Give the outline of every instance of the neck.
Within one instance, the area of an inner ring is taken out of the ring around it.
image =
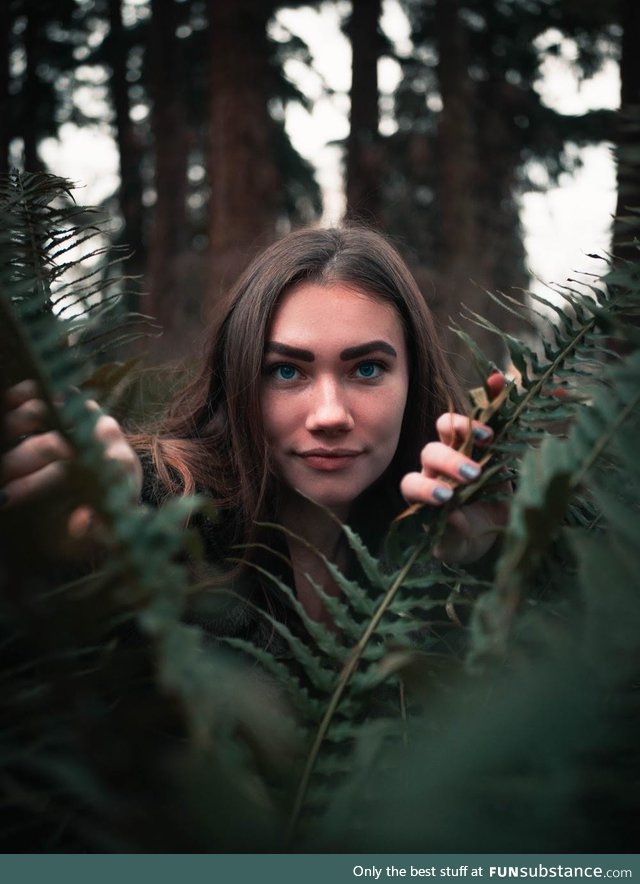
[[[346,521],[348,514],[348,508],[328,510],[298,495],[291,494],[286,496],[282,501],[279,511],[278,520],[284,527],[326,556],[331,558],[342,535],[340,523]],[[290,539],[289,543],[297,544],[296,540]]]
[[[339,521],[346,517],[347,513],[330,513],[307,500],[296,495],[284,500],[278,517],[281,524],[296,536],[287,536],[297,596],[309,616],[316,620],[330,624],[331,620],[314,585],[319,585],[326,594],[338,596],[339,590],[320,557],[320,555],[342,568],[346,566],[346,553]]]

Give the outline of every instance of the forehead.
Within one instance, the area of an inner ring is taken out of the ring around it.
[[[324,343],[340,345],[375,338],[388,338],[391,343],[403,345],[404,334],[400,316],[392,304],[366,292],[342,283],[323,285],[312,283],[301,283],[285,293],[276,306],[267,335],[268,339],[282,341],[290,338],[299,344],[315,342],[316,346]]]

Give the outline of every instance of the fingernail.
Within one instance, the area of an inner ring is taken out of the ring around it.
[[[449,501],[453,495],[453,490],[446,486],[436,486],[433,492],[433,496],[436,501],[443,503]]]
[[[4,489],[0,489],[0,507],[4,507],[8,502],[9,500],[9,496],[5,490]]]
[[[468,480],[473,480],[478,478],[481,471],[479,467],[475,465],[468,463],[464,463],[459,469],[459,474],[463,479]]]
[[[491,438],[493,432],[489,429],[484,427],[473,427],[472,434],[475,440],[480,442],[484,442]]]

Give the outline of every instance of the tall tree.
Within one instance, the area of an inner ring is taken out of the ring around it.
[[[389,151],[400,157],[395,174],[388,179],[386,203],[400,195],[401,210],[395,212],[405,236],[416,248],[418,263],[432,272],[436,307],[443,315],[458,313],[460,300],[485,317],[496,320],[494,303],[483,291],[509,290],[515,294],[527,284],[517,198],[529,186],[527,166],[535,158],[547,168],[550,182],[572,167],[571,153],[565,149],[568,141],[578,143],[610,137],[610,114],[597,111],[581,117],[562,115],[544,105],[534,86],[544,55],[537,45],[538,36],[553,29],[570,31],[579,49],[579,62],[584,73],[592,73],[605,58],[600,45],[605,26],[567,0],[545,2],[516,0],[509,4],[484,0],[403,0],[411,22],[414,52],[404,63],[405,76],[397,95],[398,132],[389,142]],[[481,342],[492,358],[499,359],[501,347],[489,336]],[[503,327],[518,321],[501,311],[498,322]],[[455,351],[459,346],[454,338],[449,347]],[[547,52],[560,51],[559,45],[550,47]]]
[[[346,28],[352,50],[352,79],[350,91],[350,127],[346,152],[346,213],[348,218],[358,219],[378,227],[383,226],[382,215],[382,180],[383,176],[382,143],[379,133],[379,109],[378,62],[380,57],[382,40],[379,31],[379,22],[382,6],[381,0],[367,0],[367,2],[353,3],[351,15]]]
[[[21,138],[23,147],[23,164],[28,171],[37,171],[44,167],[37,151],[43,137],[57,134],[59,125],[70,116],[70,75],[75,65],[73,53],[78,37],[75,20],[78,9],[75,0],[15,0],[3,4],[3,40],[7,49],[9,83],[8,88],[12,108],[2,125],[10,125],[9,141],[13,138]]]
[[[143,231],[144,217],[143,192],[141,173],[141,166],[143,158],[143,145],[138,128],[131,119],[131,106],[128,77],[129,39],[123,25],[122,12],[122,0],[107,0],[107,11],[109,30],[104,42],[104,56],[111,73],[109,82],[114,111],[116,141],[118,149],[120,179],[119,202],[124,224],[122,239],[132,250],[129,267],[132,274],[142,274],[146,263],[145,256],[146,245]]]
[[[640,43],[640,7],[635,0],[619,0],[620,19],[622,28],[620,71],[621,81],[621,91],[617,130],[617,162],[618,196],[614,234],[614,254],[637,261],[637,242],[640,235],[640,217],[629,213],[629,208],[640,209],[640,57],[638,50]]]
[[[476,184],[479,165],[474,115],[474,96],[468,75],[469,59],[466,30],[461,20],[459,0],[436,0],[434,25],[438,48],[437,72],[442,108],[439,118],[437,134],[437,192],[439,208],[441,265],[447,273],[465,280],[473,269],[478,256],[478,235],[476,214],[469,198]],[[454,289],[458,289],[461,279],[451,279]]]
[[[135,221],[142,225],[143,249],[147,256],[143,310],[158,316],[166,332],[153,347],[152,358],[177,357],[191,353],[193,336],[200,327],[209,292],[213,299],[243,267],[257,241],[274,237],[280,225],[312,220],[320,209],[319,190],[310,166],[293,148],[284,128],[284,109],[288,101],[305,101],[283,74],[284,62],[293,56],[308,64],[308,47],[280,27],[275,39],[268,34],[267,21],[275,4],[255,4],[251,16],[237,19],[238,5],[209,4],[206,0],[150,0],[135,7],[135,20],[129,5],[121,43],[117,38],[110,48],[105,41],[92,55],[94,62],[114,68],[120,60],[120,83],[109,82],[116,116],[123,182],[119,196],[124,214],[127,197],[145,213]],[[109,10],[116,35],[121,23],[117,0],[102,0],[102,11]],[[127,101],[136,103],[138,123],[132,124]],[[123,170],[130,169],[131,188],[127,188]],[[138,202],[133,194],[141,187],[143,196]],[[129,51],[128,70],[121,61]],[[119,60],[112,55],[119,43]],[[211,243],[206,257],[203,243]],[[264,187],[265,169],[270,186]]]
[[[166,330],[153,355],[179,357],[192,351],[191,341],[201,326],[201,315],[245,266],[247,258],[258,245],[275,237],[281,226],[310,221],[320,210],[319,190],[309,164],[295,151],[285,131],[285,106],[292,101],[304,102],[304,97],[283,75],[284,62],[291,57],[309,63],[307,46],[280,27],[272,37],[267,25],[277,4],[244,1],[242,5],[198,0],[164,3],[152,0],[143,82],[151,107],[155,202],[150,208],[148,285],[149,297],[143,307],[159,318]]]
[[[0,4],[0,176],[6,175],[9,170],[9,149],[11,138],[11,110],[9,86],[10,82],[10,31],[12,22],[10,13],[9,2]]]
[[[283,65],[292,56],[308,64],[309,50],[292,35],[282,37],[282,28],[271,34],[267,23],[279,5],[276,0],[233,3],[204,0],[146,0],[134,4],[119,0],[13,0],[0,4],[2,28],[0,55],[8,73],[6,88],[0,75],[0,104],[11,95],[11,109],[0,118],[0,139],[5,164],[10,140],[22,138],[30,166],[38,163],[38,147],[44,136],[57,134],[62,121],[104,129],[101,102],[80,103],[73,98],[75,87],[98,88],[112,100],[114,132],[120,160],[120,187],[106,200],[112,212],[118,205],[125,223],[119,239],[135,251],[129,269],[144,276],[149,295],[141,309],[156,313],[179,340],[181,316],[189,313],[189,323],[198,326],[206,290],[216,294],[244,265],[250,250],[288,225],[312,220],[320,210],[319,189],[310,165],[294,149],[284,127],[286,103],[305,99],[284,76]],[[204,258],[204,244],[208,239],[210,258]]]
[[[274,125],[268,109],[272,76],[266,27],[275,5],[264,0],[209,0],[208,7],[210,34],[210,72],[208,166],[210,191],[208,236],[213,265],[212,278],[217,293],[219,280],[232,279],[246,260],[247,252],[275,236],[275,224],[282,205],[282,179],[274,157]]]
[[[38,11],[34,3],[25,8],[25,22],[23,34],[23,44],[25,63],[22,97],[23,101],[21,128],[24,156],[24,166],[27,171],[34,172],[41,170],[42,166],[37,152],[39,132],[38,118],[35,114],[29,113],[29,109],[41,106],[40,87],[39,78],[37,74],[38,56],[38,46],[41,28]],[[47,115],[52,116],[49,110]]]
[[[176,261],[179,253],[186,243],[186,190],[189,136],[184,98],[185,84],[182,45],[176,34],[180,18],[177,0],[151,0],[151,26],[149,32],[147,72],[152,105],[151,120],[154,149],[156,199],[149,240],[149,256],[147,286],[149,294],[148,308],[164,327],[166,346],[171,347],[173,340],[172,329],[177,313],[173,302],[177,293]]]

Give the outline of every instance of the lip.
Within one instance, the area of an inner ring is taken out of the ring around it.
[[[303,451],[298,453],[298,457],[302,458],[307,465],[316,470],[325,471],[336,471],[351,465],[356,458],[364,453],[360,450],[356,450],[340,448],[334,449],[317,448]]]

